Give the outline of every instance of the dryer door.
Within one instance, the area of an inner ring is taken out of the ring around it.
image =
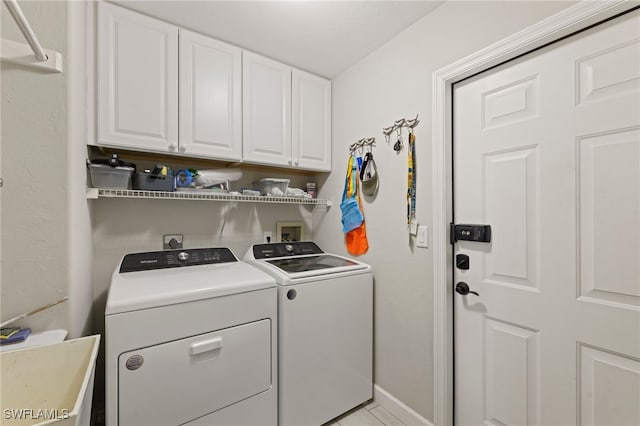
[[[119,356],[118,364],[119,376],[119,425],[173,425],[182,424],[265,391],[271,387],[271,321],[267,319],[124,353]]]

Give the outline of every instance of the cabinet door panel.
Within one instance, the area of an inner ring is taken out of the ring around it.
[[[292,121],[293,125],[292,148],[294,166],[306,169],[325,171],[331,171],[331,85],[330,81],[308,73],[294,69],[292,73]]]
[[[180,36],[180,139],[179,150],[187,154],[235,160],[240,160],[242,156],[241,83],[241,49],[186,30],[180,29]]]
[[[243,160],[254,163],[289,166],[292,162],[291,155],[291,70],[288,66],[266,58],[247,52],[243,52]]]
[[[178,40],[178,28],[171,25],[104,2],[98,2],[99,33],[98,37],[98,144],[124,146],[136,149],[164,151],[177,148]]]

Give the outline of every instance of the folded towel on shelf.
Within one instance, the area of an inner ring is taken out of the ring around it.
[[[312,196],[303,190],[298,188],[288,188],[286,192],[286,196],[290,197],[307,198],[312,198]]]
[[[208,187],[216,185],[225,184],[229,182],[240,180],[242,177],[242,170],[235,168],[228,168],[225,169],[197,170],[197,175],[194,179],[197,186]]]

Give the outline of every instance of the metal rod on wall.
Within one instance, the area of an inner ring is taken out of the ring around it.
[[[34,53],[34,54],[39,61],[47,61],[48,57],[45,53],[30,25],[17,2],[17,0],[3,0],[9,11]]]

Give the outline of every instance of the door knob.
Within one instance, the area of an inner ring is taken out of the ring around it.
[[[471,291],[467,283],[463,282],[459,282],[456,284],[455,291],[458,293],[462,295],[466,295],[470,293],[479,296],[478,292],[472,291]]]

